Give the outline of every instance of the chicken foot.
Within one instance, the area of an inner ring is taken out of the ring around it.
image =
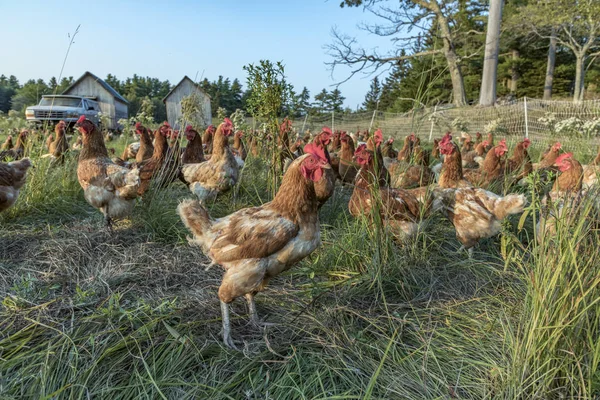
[[[468,254],[468,258],[471,259],[473,258],[474,250],[473,246],[467,249],[466,249],[464,245],[462,245],[458,251],[458,253],[460,253],[465,250],[466,250]]]
[[[223,341],[226,346],[234,350],[239,350],[233,341],[231,337],[231,331],[229,313],[229,305],[222,301],[220,301],[221,307],[222,318],[223,334]]]
[[[248,303],[250,318],[251,323],[256,327],[261,327],[274,326],[277,325],[273,323],[263,322],[260,321],[257,314],[255,301],[254,298],[255,294],[251,293],[247,293],[245,297]]]

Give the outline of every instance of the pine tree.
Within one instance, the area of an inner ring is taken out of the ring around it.
[[[310,103],[310,93],[308,89],[304,87],[301,93],[297,95],[295,99],[296,107],[299,116],[303,116],[309,113],[311,108]]]
[[[376,109],[381,96],[381,86],[378,78],[376,75],[371,82],[370,88],[365,97],[363,104],[364,109],[368,111],[372,111]]]
[[[330,92],[327,98],[328,111],[337,113],[341,113],[343,109],[342,107],[345,99],[342,95],[340,90],[337,88]]]
[[[314,96],[314,100],[315,100],[313,107],[315,112],[318,113],[324,113],[329,111],[329,103],[328,105],[329,94],[325,88],[321,92]]]

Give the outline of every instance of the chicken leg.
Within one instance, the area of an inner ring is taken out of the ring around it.
[[[223,340],[225,345],[231,349],[238,350],[233,341],[231,337],[231,333],[229,313],[229,305],[221,300],[220,302],[221,304],[222,321],[223,329]]]
[[[253,325],[257,327],[261,327],[274,326],[277,324],[265,322],[261,322],[258,317],[256,309],[256,305],[254,299],[255,294],[253,293],[249,293],[245,295],[245,297],[248,303],[249,312],[250,316],[250,320]]]

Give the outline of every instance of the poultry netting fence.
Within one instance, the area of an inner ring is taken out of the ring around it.
[[[591,156],[595,155],[600,144],[600,100],[592,100],[576,103],[569,101],[552,101],[525,98],[491,107],[461,107],[443,106],[415,109],[406,113],[368,112],[345,114],[332,113],[318,116],[297,117],[293,122],[294,129],[297,133],[305,131],[317,132],[324,126],[349,132],[360,130],[381,128],[386,138],[392,137],[399,141],[406,135],[413,132],[427,142],[450,131],[457,135],[463,132],[473,135],[477,132],[484,134],[491,132],[497,137],[506,138],[510,146],[523,137],[529,137],[532,141],[532,146],[543,150],[556,141],[560,141],[564,149]]]

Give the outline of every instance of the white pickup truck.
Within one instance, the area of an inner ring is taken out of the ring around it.
[[[98,125],[100,108],[98,102],[91,98],[67,95],[44,95],[38,105],[27,107],[25,113],[27,121],[38,123],[46,123],[55,124],[62,120],[69,125],[74,125],[81,115],[86,115],[87,118]]]

